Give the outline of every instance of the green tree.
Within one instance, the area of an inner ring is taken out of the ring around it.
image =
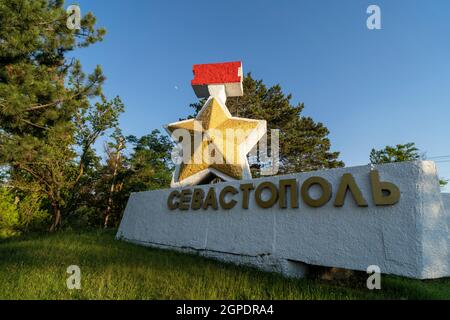
[[[280,129],[280,169],[278,174],[311,171],[320,169],[341,167],[345,164],[338,159],[340,153],[331,151],[331,144],[328,137],[329,131],[323,124],[301,114],[304,108],[302,103],[295,106],[291,104],[291,95],[283,93],[280,85],[275,85],[269,88],[260,80],[254,80],[249,72],[243,79],[244,96],[228,98],[226,104],[232,115],[240,117],[266,120],[268,129]],[[199,112],[205,102],[204,98],[200,102],[191,104],[195,111],[193,117]],[[252,167],[259,167],[263,165],[258,158]],[[257,171],[252,169],[254,176],[257,176]],[[267,138],[270,142],[270,131]]]
[[[161,134],[159,130],[153,130],[149,135],[145,135],[138,139],[134,136],[127,137],[128,142],[133,145],[133,151],[130,157],[129,162],[130,174],[126,181],[127,188],[132,192],[136,192],[144,190],[152,190],[156,189],[167,188],[170,184],[173,166],[171,160],[171,152],[173,145],[168,137]]]
[[[124,157],[123,152],[126,147],[126,140],[122,133],[119,129],[117,129],[112,136],[114,140],[106,145],[105,150],[107,155],[107,159],[105,168],[108,175],[109,185],[109,193],[107,193],[107,205],[105,210],[103,227],[107,228],[109,225],[110,218],[113,213],[113,209],[115,205],[116,194],[122,191],[123,187],[123,181],[119,178],[123,176],[124,168]]]
[[[168,188],[170,185],[173,167],[171,160],[171,151],[173,146],[169,138],[165,135],[161,134],[159,130],[154,130],[149,134],[138,138],[134,136],[128,136],[125,141],[120,132],[116,132],[112,137],[112,141],[107,148],[107,161],[104,167],[98,184],[96,193],[102,196],[101,203],[107,205],[105,211],[104,227],[113,226],[117,226],[121,218],[130,194],[136,192]],[[124,142],[131,148],[131,153],[127,156],[125,152]]]
[[[77,205],[73,215],[71,224],[75,226],[92,226],[115,227],[119,224],[130,194],[136,192],[165,188],[169,187],[173,167],[170,156],[172,144],[168,137],[155,130],[148,135],[138,138],[134,136],[124,137],[121,130],[117,129],[111,134],[109,142],[105,146],[106,160],[102,163],[97,165],[84,176],[85,182],[79,194]]]
[[[373,164],[378,164],[396,162],[410,161],[419,160],[421,156],[418,149],[416,148],[414,143],[408,143],[404,144],[398,144],[395,146],[387,146],[383,149],[379,150],[372,149],[370,155],[370,162]]]
[[[80,30],[69,30],[66,25],[67,16],[61,0],[0,0],[0,165],[7,165],[9,172],[9,183],[19,190],[46,198],[51,207],[54,215],[51,231],[57,229],[61,223],[62,211],[85,171],[89,159],[93,158],[92,146],[98,137],[115,124],[123,106],[118,97],[108,102],[102,92],[102,86],[105,79],[99,66],[92,74],[86,75],[82,70],[79,61],[66,59],[67,53],[77,48],[86,47],[104,38],[105,30],[95,28],[95,17],[89,13],[82,18]]]
[[[380,150],[372,149],[370,155],[370,164],[379,164],[396,162],[411,161],[422,159],[424,157],[419,153],[419,149],[414,145],[416,144],[411,142],[404,144],[398,144],[395,146],[387,146]],[[444,179],[439,179],[439,182],[442,188],[449,182]]]

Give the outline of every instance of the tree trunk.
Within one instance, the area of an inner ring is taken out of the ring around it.
[[[109,219],[111,214],[113,202],[113,194],[115,187],[115,178],[117,174],[117,166],[114,171],[112,185],[111,183],[110,191],[108,199],[108,204],[105,212],[104,225],[105,230],[108,226]]]
[[[57,230],[61,223],[61,211],[58,204],[54,202],[53,204],[52,202],[52,206],[54,213],[54,220],[52,225],[50,228],[50,232],[53,232]]]
[[[121,141],[118,146],[117,149],[116,157],[114,163],[114,168],[111,186],[109,195],[108,200],[108,204],[107,208],[105,212],[104,226],[105,230],[108,226],[108,224],[110,217],[112,209],[113,201],[113,194],[115,190],[116,176],[117,178],[119,164],[121,157],[121,151],[123,146],[123,142]]]
[[[109,205],[106,211],[104,222],[104,227],[105,229],[108,228],[108,224],[110,216],[110,212],[111,210]]]

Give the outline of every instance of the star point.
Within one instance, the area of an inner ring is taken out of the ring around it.
[[[233,117],[225,105],[215,97],[211,96],[195,118],[170,124],[165,127],[171,136],[176,129],[186,130],[189,134],[191,150],[187,150],[190,159],[188,163],[181,163],[176,169],[172,183],[172,187],[191,185],[197,184],[211,174],[221,178],[226,181],[230,180],[251,179],[251,173],[246,155],[257,143],[265,133],[267,121]],[[195,134],[202,134],[201,143],[195,144]],[[202,155],[200,162],[194,160],[196,152]]]

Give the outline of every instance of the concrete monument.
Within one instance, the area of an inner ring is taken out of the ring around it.
[[[148,246],[191,252],[226,261],[253,266],[270,271],[277,271],[289,276],[303,276],[309,264],[366,271],[369,265],[378,265],[382,273],[399,275],[420,279],[430,279],[450,276],[450,194],[441,194],[434,162],[422,161],[362,166],[252,179],[246,155],[266,132],[266,121],[232,117],[226,106],[226,97],[242,95],[242,64],[237,62],[194,66],[194,78],[192,85],[197,96],[208,99],[196,118],[171,124],[166,128],[171,135],[190,143],[187,151],[183,149],[183,161],[177,166],[170,189],[135,193],[131,195],[116,238]],[[229,129],[244,129],[239,139],[234,136],[230,139],[225,133]],[[216,176],[223,182],[215,184],[208,183]],[[176,134],[181,128],[186,134]]]

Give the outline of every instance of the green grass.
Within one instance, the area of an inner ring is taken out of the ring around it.
[[[251,268],[239,267],[210,260],[199,256],[148,248],[114,240],[115,231],[86,231],[82,232],[67,231],[54,234],[32,235],[12,240],[0,242],[0,299],[450,299],[450,279],[422,281],[390,276],[382,276],[382,289],[375,292],[365,288],[365,278],[360,276],[344,281],[330,281],[314,279],[287,279],[277,274],[260,272]],[[66,270],[69,265],[78,265],[81,269],[81,290],[69,290],[66,285],[67,274]]]

